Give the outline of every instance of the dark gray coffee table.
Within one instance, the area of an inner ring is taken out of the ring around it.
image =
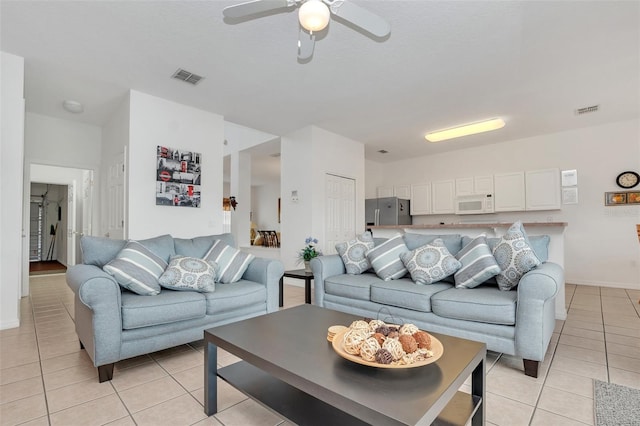
[[[205,330],[205,414],[210,415],[217,413],[217,392],[216,377],[220,377],[259,403],[295,423],[303,425],[355,425],[366,424],[395,425],[464,424],[471,418],[473,426],[484,424],[485,368],[486,344],[433,333],[444,345],[444,355],[436,362],[422,367],[406,369],[380,369],[357,364],[338,356],[326,338],[328,326],[337,324],[348,325],[359,317],[306,304],[289,309],[210,329]],[[241,358],[240,362],[217,369],[217,346]],[[469,376],[472,380],[472,395],[457,391]]]

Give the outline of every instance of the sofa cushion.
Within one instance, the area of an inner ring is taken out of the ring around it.
[[[464,246],[455,256],[462,264],[461,268],[454,274],[456,288],[473,288],[498,274],[501,270],[494,257],[488,245],[484,235],[480,235]]]
[[[526,234],[521,222],[518,221],[511,226],[503,236],[493,251],[494,256],[502,271],[496,277],[500,289],[506,291],[510,290],[516,287],[524,274],[541,264],[541,263],[529,245]]]
[[[486,287],[482,286],[470,291],[464,289],[454,288],[436,293],[431,298],[431,308],[433,313],[441,317],[471,321],[505,325],[514,325],[516,320],[516,310],[517,292],[506,292],[494,287]]]
[[[382,281],[375,274],[369,273],[358,275],[343,274],[325,278],[324,286],[325,292],[333,295],[369,301],[370,299],[370,288],[373,283],[376,283]]]
[[[540,261],[544,263],[548,261],[548,249],[550,241],[550,237],[547,235],[528,236],[528,240],[531,247]],[[487,242],[491,252],[496,246],[501,239],[502,238],[487,238]],[[467,236],[463,236],[462,239],[463,247],[469,243],[473,238]]]
[[[401,234],[398,234],[368,251],[366,255],[377,275],[384,280],[398,279],[403,277],[408,272],[400,258],[400,254],[409,251],[405,244]]]
[[[175,250],[173,237],[169,234],[165,234],[160,236],[138,241],[141,244],[155,254],[163,259],[167,263],[169,262],[170,258],[176,254]]]
[[[158,256],[140,243],[135,241],[130,241],[125,246],[116,256],[117,257],[112,260],[103,267],[106,272],[112,275],[121,286],[131,291],[140,295],[157,295],[161,290],[158,280],[166,268],[167,264],[164,259]]]
[[[191,257],[203,259],[216,240],[221,240],[230,246],[235,247],[235,243],[233,235],[229,233],[222,234],[196,237],[191,239],[187,239],[175,238],[174,240],[175,250],[176,254]]]
[[[366,252],[374,247],[374,242],[370,232],[366,232],[355,239],[346,242],[342,242],[335,245],[336,250],[340,256],[345,266],[346,272],[349,274],[355,275],[360,274],[372,267],[366,256]]]
[[[461,264],[446,248],[442,239],[437,238],[428,244],[406,253],[402,253],[400,257],[405,266],[410,273],[413,281],[417,284],[431,284],[453,274],[460,268]]]
[[[407,232],[403,236],[406,245],[410,251],[430,243],[438,238],[442,239],[449,252],[454,256],[462,247],[462,238],[460,234],[429,235]]]
[[[212,261],[218,265],[218,281],[224,283],[233,283],[240,280],[242,276],[255,256],[249,253],[243,252],[230,246],[221,240],[216,240],[205,256],[205,260]]]
[[[128,242],[125,240],[111,239],[102,237],[86,236],[82,236],[80,240],[83,264],[92,265],[101,268],[114,258],[124,247]]]
[[[205,292],[211,292],[215,291],[215,285],[217,265],[213,262],[208,261],[198,258],[177,255],[172,257],[168,266],[158,280],[159,284],[163,287],[174,290],[181,290]]]
[[[245,307],[254,306],[261,303],[266,305],[267,293],[266,285],[245,280],[241,280],[231,284],[216,284],[216,292],[208,293],[201,293],[205,296],[207,305],[206,312],[208,315],[217,314],[238,310]]]
[[[431,296],[439,292],[452,288],[452,284],[440,283],[435,283],[431,285],[417,285],[409,279],[401,279],[391,282],[387,282],[379,280],[371,285],[370,294],[370,301],[386,305],[400,307],[422,312],[431,312]]]
[[[169,290],[162,290],[156,297],[142,297],[134,293],[126,291],[122,291],[122,309],[121,307],[123,326],[124,329],[131,329],[172,323],[180,321],[195,319],[204,317],[206,312],[206,302],[204,297],[201,293],[193,292],[180,292]]]

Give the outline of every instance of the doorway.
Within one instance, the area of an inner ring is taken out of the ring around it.
[[[64,237],[64,230],[67,229],[68,217],[67,210],[69,189],[67,185],[61,185],[31,182],[30,186],[29,249],[29,275],[65,272],[68,261],[67,241]]]

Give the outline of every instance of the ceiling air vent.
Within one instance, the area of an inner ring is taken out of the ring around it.
[[[597,112],[599,109],[599,105],[591,105],[593,106],[589,106],[581,108],[576,109],[575,112],[576,115],[581,115],[583,114]]]
[[[388,152],[387,150],[381,149],[382,150],[378,150],[377,152],[383,154],[387,154]]]
[[[183,69],[179,69],[172,75],[172,79],[173,78],[195,85],[203,79],[203,77],[192,73]]]

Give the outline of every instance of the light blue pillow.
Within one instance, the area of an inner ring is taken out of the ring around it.
[[[444,278],[453,274],[461,267],[461,263],[448,251],[442,239],[437,238],[430,243],[400,255],[400,258],[411,275],[412,280],[417,284],[429,284],[440,281]]]
[[[366,256],[378,276],[385,281],[402,278],[408,271],[400,258],[401,254],[409,251],[405,244],[401,234],[398,234],[375,247],[367,252]]]
[[[175,238],[174,240],[175,250],[177,255],[181,255],[189,257],[193,257],[202,259],[210,249],[213,244],[216,240],[221,240],[230,246],[235,247],[235,243],[233,235],[229,233],[214,235],[202,236],[189,239]]]
[[[512,225],[500,240],[493,251],[494,256],[502,271],[496,277],[500,290],[508,291],[516,287],[523,275],[541,264],[535,253],[528,243],[526,233],[520,220]]]
[[[203,260],[198,258],[177,255],[172,257],[168,266],[158,281],[161,286],[173,290],[182,290],[204,292],[211,292],[215,291],[215,285],[217,265],[213,262]]]
[[[462,247],[462,238],[460,234],[429,235],[408,232],[404,234],[404,241],[410,251],[428,244],[432,243],[435,239],[440,238],[446,246],[448,251],[454,256]]]
[[[548,249],[550,241],[550,237],[547,235],[535,235],[533,236],[528,236],[528,243],[533,250],[540,261],[544,263],[548,261]],[[489,247],[492,252],[500,240],[500,238],[487,238],[487,242]],[[462,236],[462,243],[464,247],[471,242],[472,238],[467,236]]]
[[[454,275],[455,283],[456,288],[473,288],[479,285],[500,273],[501,269],[495,259],[484,235],[480,235],[467,244],[455,255],[456,259],[460,261],[462,266]]]
[[[343,262],[347,273],[353,275],[359,275],[372,267],[366,256],[367,251],[374,248],[374,241],[370,232],[365,232],[365,233],[353,240],[336,244],[335,247]]]
[[[227,284],[239,281],[255,256],[249,253],[245,253],[230,246],[221,240],[216,240],[204,258],[205,260],[215,262],[218,266],[218,282]]]
[[[167,262],[137,241],[129,241],[116,257],[104,266],[103,270],[112,275],[121,286],[140,295],[155,295],[159,294],[161,289],[158,280],[163,273],[167,266]]]

